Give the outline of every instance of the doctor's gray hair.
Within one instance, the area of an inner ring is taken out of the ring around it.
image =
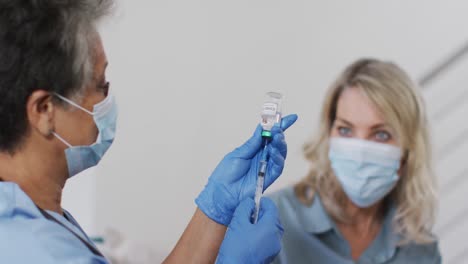
[[[1,152],[14,152],[28,131],[26,104],[29,97],[35,90],[42,90],[67,96],[81,94],[88,81],[92,79],[94,60],[94,47],[99,36],[97,32],[97,24],[100,19],[110,12],[113,5],[113,0],[0,0],[0,148]]]

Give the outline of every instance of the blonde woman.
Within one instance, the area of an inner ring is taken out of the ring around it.
[[[308,174],[304,180],[293,187],[284,189],[271,196],[278,207],[284,228],[283,249],[275,263],[373,263],[440,263],[441,259],[436,240],[430,231],[434,220],[436,202],[434,178],[431,169],[431,151],[424,107],[418,89],[405,72],[392,63],[371,59],[361,59],[346,68],[330,88],[326,96],[317,137],[305,146],[305,155],[311,166]]]

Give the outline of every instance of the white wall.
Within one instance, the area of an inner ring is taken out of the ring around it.
[[[216,1],[212,0],[158,1],[119,1],[118,13],[103,28],[103,37],[110,62],[108,76],[118,100],[120,115],[117,141],[96,172],[96,204],[88,200],[89,209],[87,215],[95,215],[97,234],[107,227],[117,228],[133,239],[150,243],[163,255],[168,253],[183,231],[195,208],[193,200],[202,188],[214,167],[225,154],[249,137],[257,122],[264,93],[271,90],[284,92],[285,96],[285,112],[300,114],[299,122],[286,133],[290,149],[287,166],[282,177],[271,189],[278,189],[302,178],[308,167],[302,158],[301,146],[315,130],[318,114],[325,89],[343,67],[358,57],[371,56],[395,61],[416,77],[420,76],[433,65],[468,39],[466,9],[468,5],[467,1],[407,1],[403,0],[383,1],[296,1],[260,0]],[[438,87],[448,94],[453,87]],[[437,133],[443,139],[446,131],[440,128]],[[463,201],[461,195],[452,199],[459,203]],[[436,95],[429,105],[438,104]],[[70,195],[66,199],[73,200],[81,197]]]
[[[468,75],[468,57],[458,63],[440,79],[430,85],[425,93],[429,108],[429,112],[432,119],[432,129],[436,152],[436,171],[439,177],[440,191],[440,208],[438,221],[435,230],[441,240],[441,246],[447,263],[468,263],[468,246],[465,241],[468,236],[468,206],[466,196],[468,189],[468,125],[466,117],[468,110]]]

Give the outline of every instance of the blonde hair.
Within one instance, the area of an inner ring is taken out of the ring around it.
[[[304,146],[304,153],[311,166],[306,178],[295,186],[295,192],[300,201],[307,205],[312,203],[315,192],[318,192],[326,210],[335,219],[345,222],[347,217],[344,212],[345,195],[331,168],[328,156],[330,132],[336,117],[337,105],[338,100],[343,90],[349,87],[356,87],[362,90],[381,112],[387,122],[395,131],[405,154],[400,179],[392,192],[384,199],[393,203],[396,207],[396,213],[393,222],[394,229],[405,238],[399,243],[428,243],[434,240],[431,232],[435,217],[436,203],[435,179],[431,166],[431,149],[429,140],[427,120],[421,94],[416,84],[410,79],[406,73],[395,64],[374,59],[360,59],[346,68],[328,90],[322,110],[320,127],[315,138]]]

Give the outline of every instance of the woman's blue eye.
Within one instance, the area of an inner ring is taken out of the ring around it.
[[[375,136],[376,140],[380,141],[385,142],[391,139],[391,135],[387,132],[383,131],[380,131],[375,134]]]
[[[351,136],[351,129],[346,127],[338,127],[338,131],[340,136],[342,136],[346,137]]]

